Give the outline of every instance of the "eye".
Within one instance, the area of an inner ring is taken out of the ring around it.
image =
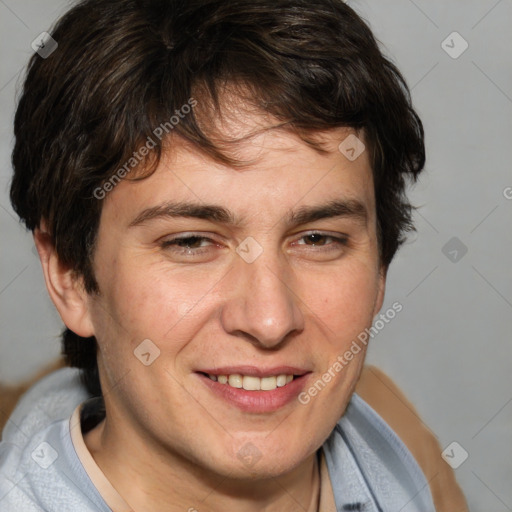
[[[333,234],[320,232],[311,232],[302,235],[291,244],[292,251],[298,256],[306,259],[326,262],[336,260],[344,256],[348,247],[348,237],[340,233],[338,237]]]
[[[188,250],[197,249],[206,246],[213,242],[209,238],[196,235],[188,236],[177,237],[170,240],[166,240],[161,243],[164,248],[174,246],[185,249],[190,249]]]
[[[346,245],[347,240],[346,237],[335,237],[335,236],[323,233],[311,233],[302,236],[299,240],[298,245],[305,245],[313,247],[324,247],[334,245],[338,246],[342,245]]]
[[[212,239],[208,237],[197,234],[186,234],[162,240],[160,243],[161,248],[172,258],[176,261],[208,261],[215,256],[214,250],[220,248],[219,244]]]

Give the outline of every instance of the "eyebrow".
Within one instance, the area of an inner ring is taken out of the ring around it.
[[[334,200],[322,205],[316,206],[304,206],[299,208],[295,211],[290,212],[287,220],[289,224],[296,225],[307,224],[318,220],[332,218],[342,217],[351,218],[361,224],[366,225],[368,218],[368,212],[366,206],[358,200],[352,199],[348,200]]]
[[[148,208],[139,213],[134,220],[129,223],[130,228],[155,219],[168,218],[196,218],[229,225],[238,225],[242,224],[243,219],[237,217],[229,210],[221,206],[217,205],[183,202],[171,202]],[[301,206],[297,210],[289,212],[284,219],[288,225],[301,225],[324,219],[342,217],[351,218],[361,224],[366,225],[368,218],[368,211],[364,204],[358,200],[350,199],[346,200],[333,200],[317,206]]]

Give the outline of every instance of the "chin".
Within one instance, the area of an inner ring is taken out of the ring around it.
[[[283,476],[297,468],[302,463],[317,450],[307,451],[308,447],[303,444],[297,447],[287,445],[286,448],[267,445],[262,447],[263,442],[245,441],[241,443],[233,443],[224,450],[220,443],[215,445],[221,450],[210,451],[209,457],[205,460],[203,451],[194,463],[201,467],[207,468],[213,473],[230,480],[247,481],[263,480]]]
[[[247,442],[238,451],[235,455],[236,459],[233,470],[240,478],[262,479],[273,478],[281,476],[291,472],[307,460],[310,455],[316,451],[308,452],[306,446],[303,445],[295,447],[291,445],[276,447],[272,446],[260,451],[252,443]]]

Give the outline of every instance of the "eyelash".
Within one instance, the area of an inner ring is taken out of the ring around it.
[[[180,247],[178,244],[181,242],[193,240],[208,241],[215,245],[215,242],[210,238],[198,235],[187,235],[178,237],[168,240],[166,240],[161,243],[161,247],[165,249],[169,249],[180,254],[189,254],[198,255],[203,253],[208,250],[211,246],[200,248],[192,248]]]
[[[199,256],[209,251],[212,245],[216,245],[216,242],[210,238],[204,236],[191,234],[192,235],[180,236],[168,240],[164,240],[160,245],[164,249],[170,250],[179,255],[192,256]],[[348,237],[338,237],[326,233],[313,231],[303,235],[298,239],[300,240],[317,235],[332,241],[330,243],[324,246],[300,244],[314,249],[307,249],[310,250],[318,250],[319,247],[322,252],[334,250],[339,250],[340,246],[346,247],[348,243]],[[192,248],[188,247],[181,247],[177,244],[189,241],[190,242],[192,240],[197,241],[201,243],[205,241],[211,242],[211,246]]]

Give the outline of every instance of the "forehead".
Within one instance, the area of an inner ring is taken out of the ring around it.
[[[222,150],[241,165],[231,166],[214,161],[192,144],[178,137],[169,138],[158,166],[153,174],[139,181],[126,180],[119,183],[104,202],[104,214],[110,218],[112,213],[125,219],[144,208],[156,207],[170,201],[214,205],[224,205],[231,211],[236,211],[239,220],[255,218],[272,222],[272,216],[282,216],[302,205],[317,205],[339,200],[356,201],[364,205],[370,217],[374,214],[373,179],[367,151],[360,151],[364,146],[362,134],[357,137],[353,129],[343,128],[315,133],[313,140],[321,145],[323,151],[319,151],[292,132],[277,126],[269,118],[237,112],[236,116],[231,111],[218,122],[217,130],[222,136]],[[361,153],[355,159],[353,152],[346,152],[347,148]]]

